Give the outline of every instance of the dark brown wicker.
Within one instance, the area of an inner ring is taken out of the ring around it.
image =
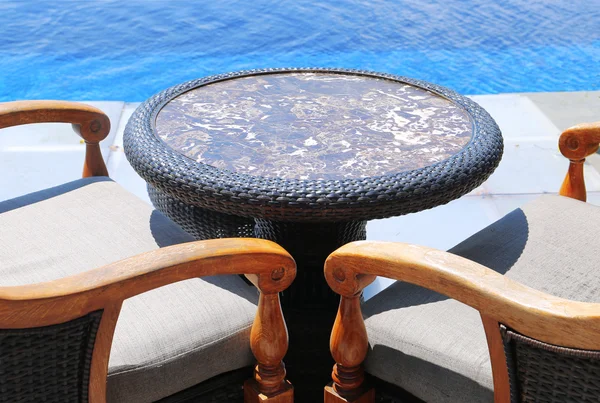
[[[520,334],[501,326],[509,372],[512,403],[588,403],[600,401],[600,351],[589,351],[568,348],[547,344]]]
[[[0,402],[12,403],[17,402],[29,402],[84,403],[88,401],[88,388],[91,360],[96,334],[103,311],[98,311],[62,324],[36,328],[0,330]]]

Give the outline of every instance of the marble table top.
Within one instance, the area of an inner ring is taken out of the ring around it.
[[[468,113],[460,106],[445,98],[421,88],[395,81],[375,77],[325,72],[289,72],[234,78],[198,87],[182,94],[168,102],[156,116],[156,133],[170,148],[198,162],[234,172],[259,176],[289,179],[324,180],[372,177],[418,169],[445,160],[462,150],[470,141],[473,134],[473,123]]]

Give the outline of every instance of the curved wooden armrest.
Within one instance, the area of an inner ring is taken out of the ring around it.
[[[121,301],[141,293],[175,282],[198,277],[225,274],[246,274],[263,294],[276,294],[289,286],[295,277],[296,270],[293,258],[281,247],[273,242],[257,239],[230,238],[191,242],[158,249],[125,259],[105,266],[67,277],[48,282],[20,286],[0,287],[0,327],[24,327],[35,321],[39,326],[66,321],[82,315],[82,311],[90,312],[99,309],[113,301]],[[51,311],[35,319],[17,314],[31,309],[32,304],[51,307],[55,304],[69,299],[80,308],[72,311],[65,310]]]
[[[110,131],[110,121],[107,115],[97,108],[85,104],[66,101],[53,101],[41,100],[39,101],[20,101],[0,103],[0,129],[23,124],[56,122],[71,123],[74,129],[86,142],[86,158],[82,177],[97,176],[109,176],[100,151],[99,142],[106,138]]]
[[[564,131],[561,135],[559,141],[559,148],[562,154],[570,160],[570,164],[569,169],[560,190],[561,195],[577,199],[582,201],[586,201],[586,191],[583,173],[583,163],[586,157],[594,153],[598,150],[600,143],[600,121],[593,123],[586,123],[574,126]]]
[[[518,332],[550,344],[590,350],[600,350],[600,304],[576,302],[552,296],[525,286],[492,270],[467,259],[442,251],[414,245],[385,242],[353,242],[340,248],[329,256],[325,264],[325,276],[330,287],[342,296],[330,341],[331,352],[336,363],[332,375],[333,383],[325,387],[326,403],[354,402],[371,403],[375,401],[374,392],[364,380],[362,364],[368,351],[368,337],[360,309],[359,296],[363,288],[375,279],[378,275],[418,285],[440,293],[471,306],[480,312],[490,354],[494,385],[494,402],[499,403],[509,403],[511,399],[508,370],[499,323],[504,324]]]
[[[524,334],[547,343],[583,349],[600,350],[600,304],[577,302],[560,298],[532,289],[477,263],[450,253],[415,245],[385,242],[365,242],[346,244],[330,255],[325,265],[325,275],[328,283],[333,290],[345,297],[355,295],[377,275],[415,284],[435,291],[462,302],[478,310],[483,315],[494,319]]]
[[[45,326],[62,323],[84,316],[92,312],[102,311],[102,317],[95,339],[89,379],[89,403],[106,403],[106,384],[109,357],[114,331],[123,301],[138,294],[175,282],[205,276],[225,274],[247,274],[260,290],[259,303],[250,336],[250,346],[257,361],[253,377],[244,384],[245,402],[265,401],[261,396],[268,396],[271,401],[289,403],[293,402],[293,387],[285,379],[286,371],[282,360],[288,349],[288,335],[279,300],[279,293],[291,284],[297,272],[293,258],[282,248],[273,242],[257,239],[232,238],[192,242],[163,248],[145,253],[76,275],[48,282],[22,286],[0,287],[0,328],[27,328]]]
[[[56,122],[69,123],[73,124],[76,128],[77,133],[86,141],[97,143],[105,138],[110,133],[110,121],[106,114],[99,109],[85,104],[67,101],[35,100],[37,101],[20,101],[0,103],[0,129],[23,124]]]

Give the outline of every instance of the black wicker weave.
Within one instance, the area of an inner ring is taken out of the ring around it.
[[[0,329],[0,402],[12,403],[17,402],[29,402],[84,403],[88,401],[88,389],[91,360],[95,339],[102,313],[98,311],[65,323],[45,327],[22,329]]]
[[[148,184],[148,192],[151,200],[154,206],[179,225],[187,232],[193,236],[198,240],[235,237],[254,237],[254,228],[255,224],[253,219],[233,215],[214,212],[207,209],[195,206],[189,205],[173,197],[154,188],[152,185]]]
[[[520,334],[501,326],[509,373],[511,397],[511,403],[590,403],[600,401],[600,351],[590,351],[573,349],[547,344]]]
[[[365,220],[412,213],[446,203],[461,196],[481,184],[495,169],[501,158],[503,143],[499,128],[488,113],[471,100],[443,87],[410,78],[358,70],[303,68],[299,69],[276,69],[254,70],[223,74],[191,81],[164,90],[140,105],[127,124],[124,136],[124,146],[127,157],[135,170],[149,183],[157,189],[187,204],[227,214],[282,221],[307,222],[333,222]],[[158,113],[165,104],[182,93],[198,87],[220,81],[244,76],[285,73],[292,72],[320,72],[361,75],[397,81],[420,87],[446,98],[463,107],[473,121],[473,136],[468,146],[448,159],[424,168],[393,174],[360,179],[326,180],[306,180],[267,178],[231,172],[197,162],[168,147],[155,133],[155,121]]]

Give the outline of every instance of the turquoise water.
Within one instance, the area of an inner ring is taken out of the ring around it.
[[[96,1],[22,1],[0,0],[0,100],[48,98],[88,100],[115,100],[140,101],[167,87],[196,77],[236,70],[265,67],[312,66],[360,68],[410,76],[442,84],[465,94],[512,92],[600,90],[600,0],[544,0],[450,0],[428,1],[413,0],[329,1],[291,0],[215,1],[211,2],[134,0]]]

